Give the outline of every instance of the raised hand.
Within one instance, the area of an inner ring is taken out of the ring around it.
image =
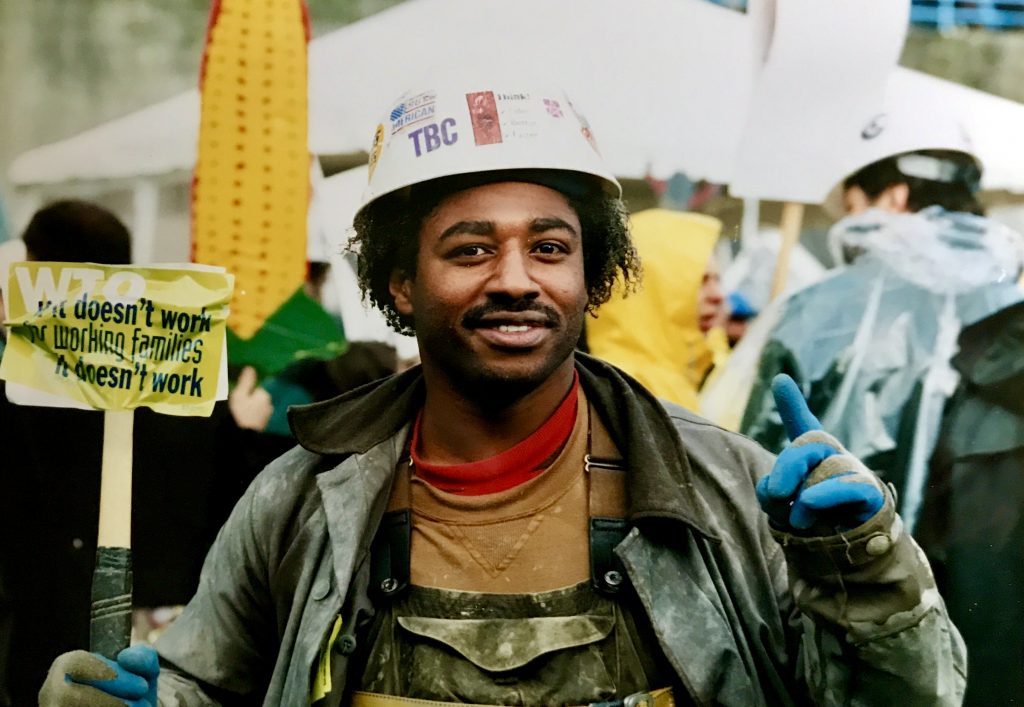
[[[880,480],[834,438],[823,431],[820,423],[809,409],[798,387],[788,375],[780,374],[772,381],[772,391],[779,412],[791,443],[778,457],[771,473],[758,482],[756,490],[759,503],[777,528],[804,531],[813,528],[839,532],[851,529],[867,521],[884,506],[885,492]]]
[[[241,370],[236,384],[230,393],[228,399],[229,409],[236,423],[240,428],[261,431],[265,429],[273,412],[273,406],[270,394],[264,389],[258,385],[257,371],[252,366],[246,366]]]

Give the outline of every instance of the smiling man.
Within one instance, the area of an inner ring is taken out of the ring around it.
[[[160,656],[131,648],[112,662],[80,651],[59,657],[43,690],[43,704],[116,704],[109,697],[170,705],[570,705],[956,704],[963,689],[964,654],[918,549],[902,529],[887,488],[818,427],[792,384],[778,384],[779,405],[795,442],[778,460],[750,442],[658,400],[621,370],[574,351],[586,314],[607,300],[617,279],[633,284],[640,274],[617,184],[597,154],[589,127],[562,93],[515,85],[471,85],[409,92],[376,130],[369,185],[355,224],[363,290],[395,328],[417,334],[423,366],[333,400],[290,411],[298,447],[269,466],[253,483],[222,531],[207,560],[199,593],[156,646]],[[498,122],[476,131],[472,111],[481,101],[494,106]],[[412,105],[418,121],[402,122]]]
[[[414,268],[392,271],[389,289],[397,311],[423,332],[420,341],[428,390],[450,389],[460,398],[486,394],[496,408],[521,401],[532,410],[534,396],[562,399],[573,370],[571,355],[588,301],[583,270],[581,224],[575,212],[563,196],[550,188],[525,182],[504,181],[466,188],[442,200],[424,220],[420,232],[421,251]],[[528,401],[522,401],[523,392],[532,389]]]

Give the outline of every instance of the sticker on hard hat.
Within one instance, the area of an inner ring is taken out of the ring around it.
[[[372,177],[373,172],[378,162],[383,149],[384,137],[384,125],[379,123],[375,132],[368,163],[368,176]]]
[[[409,133],[408,137],[413,142],[416,158],[425,152],[430,153],[444,145],[454,145],[458,139],[458,134],[455,129],[456,123],[454,118],[448,117],[438,123],[428,124]]]
[[[466,100],[469,108],[470,118],[473,129],[475,145],[483,145],[501,143],[503,139],[494,93],[489,91],[466,94]]]
[[[390,112],[389,116],[392,126],[392,135],[411,125],[419,123],[433,117],[435,113],[436,92],[430,91],[419,94],[401,102]]]
[[[544,98],[543,103],[549,115],[556,118],[560,118],[564,115],[558,101],[554,99]]]
[[[880,135],[885,129],[887,121],[887,114],[881,113],[871,119],[867,125],[863,129],[861,133],[861,137],[866,140],[870,140]]]
[[[582,113],[577,110],[571,101],[567,101],[570,108],[577,119],[581,127],[580,129],[581,133],[596,153],[601,154],[595,138],[590,127],[589,123]]]

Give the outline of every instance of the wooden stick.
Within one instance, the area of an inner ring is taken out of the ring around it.
[[[133,411],[104,411],[104,437],[103,441],[98,546],[131,548],[131,528]]]
[[[133,445],[133,411],[105,411],[97,556],[92,585],[92,606],[90,628],[90,649],[112,659],[124,648],[130,645],[132,592],[131,533],[132,467]]]
[[[790,258],[792,251],[799,239],[804,211],[804,204],[795,202],[784,202],[780,225],[781,235],[781,241],[776,263],[772,282],[771,299],[776,299],[785,289],[789,271]]]

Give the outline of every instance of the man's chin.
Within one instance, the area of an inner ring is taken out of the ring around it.
[[[554,372],[550,366],[524,365],[490,365],[481,367],[470,373],[467,377],[475,385],[480,386],[513,387],[517,386],[528,389],[544,382]]]
[[[481,364],[463,372],[459,386],[466,397],[485,403],[491,402],[500,405],[522,398],[545,383],[555,372],[563,362],[505,361],[506,362]]]

